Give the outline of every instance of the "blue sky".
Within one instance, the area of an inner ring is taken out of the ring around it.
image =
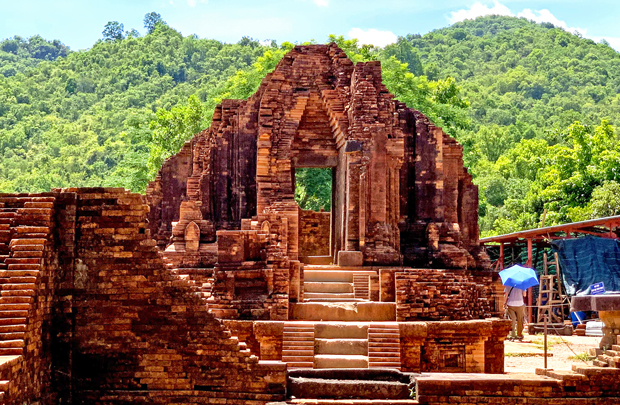
[[[323,43],[330,33],[360,38],[364,42],[382,46],[395,40],[397,36],[412,33],[424,34],[434,29],[441,28],[463,19],[491,13],[496,14],[522,16],[538,21],[549,21],[572,32],[576,30],[586,37],[599,41],[603,38],[620,51],[620,0],[452,0],[381,0],[377,1],[363,0],[54,0],[0,0],[0,40],[16,35],[26,37],[39,34],[48,39],[58,39],[75,50],[89,48],[100,38],[104,25],[109,21],[119,21],[128,29],[134,28],[144,34],[143,15],[151,11],[159,12],[167,23],[185,35],[194,34],[227,42],[237,42],[243,35],[262,40],[275,39],[280,43],[284,41],[301,42],[313,39]]]

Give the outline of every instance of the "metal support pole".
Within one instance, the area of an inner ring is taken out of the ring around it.
[[[548,320],[547,315],[546,313],[544,316],[544,368],[546,371],[547,367],[547,318]]]
[[[500,243],[500,249],[499,262],[499,266],[500,270],[503,270],[504,268],[504,243]]]
[[[533,294],[532,287],[530,287],[527,292],[528,308],[528,323],[531,324],[532,322],[532,318],[533,314],[532,310],[533,300]],[[532,238],[528,238],[527,241],[528,258],[527,260],[526,267],[533,268],[532,242]]]

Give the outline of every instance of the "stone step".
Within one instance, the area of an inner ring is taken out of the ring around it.
[[[286,402],[288,404],[311,405],[419,405],[418,400],[399,399],[381,400],[375,399],[371,400],[367,399],[362,399],[358,400],[352,399],[299,399],[291,399]]]
[[[17,276],[13,277],[0,277],[0,285],[4,283],[21,283],[25,284],[30,283],[34,284],[36,282],[37,278],[38,277],[30,276]]]
[[[21,244],[13,246],[12,246],[11,250],[13,251],[15,256],[15,252],[19,251],[32,252],[43,251],[44,249],[44,245],[42,244]]]
[[[369,361],[369,363],[368,367],[371,368],[393,368],[401,370],[400,369],[401,365],[400,361],[390,361],[390,359],[386,359],[386,361]]]
[[[384,358],[392,360],[395,358],[400,359],[400,353],[398,352],[389,352],[385,351],[387,352],[369,352],[368,355],[369,358]]]
[[[0,356],[16,356],[23,355],[23,348],[4,348],[0,347]]]
[[[286,362],[288,367],[291,368],[313,368],[314,364],[313,358],[312,357],[311,361],[294,361]]]
[[[20,318],[0,318],[0,325],[5,325],[3,326],[12,325],[25,325],[26,323],[26,319],[24,316],[23,318],[19,317]]]
[[[373,329],[368,331],[369,338],[399,338],[400,334],[398,330],[392,330],[388,331],[386,330],[379,332],[375,329]]]
[[[315,339],[315,350],[316,354],[352,355],[368,355],[368,343],[367,339]]]
[[[307,293],[353,293],[353,284],[345,282],[310,282],[304,281],[304,291],[307,295]]]
[[[294,337],[298,338],[307,337],[313,338],[314,336],[314,331],[290,331],[286,328],[283,332],[283,336],[285,340],[290,337]]]
[[[6,319],[7,318],[13,319],[15,318],[19,318],[23,317],[24,318],[28,316],[28,310],[2,310],[4,311],[0,311],[0,318]]]
[[[368,368],[368,357],[363,355],[350,355],[328,354],[320,354],[314,356],[314,368]]]
[[[29,264],[8,264],[8,270],[39,270],[41,269],[41,265],[39,264],[27,263]]]
[[[34,289],[22,289],[8,290],[4,290],[0,289],[0,296],[4,297],[7,296],[19,296],[23,297],[30,296],[34,296],[35,294]],[[2,285],[0,285],[1,289]]]
[[[335,301],[339,301],[341,299],[356,299],[353,293],[330,293],[308,292],[304,292],[304,299],[310,300],[315,299],[331,299]]]
[[[34,245],[38,245],[43,246],[47,241],[47,239],[43,238],[22,238],[20,239],[14,239],[12,240],[10,245],[11,247],[16,246],[22,246],[26,245],[29,246]]]
[[[311,355],[305,356],[284,356],[283,354],[282,358],[282,362],[289,363],[302,363],[304,362],[309,363],[313,363],[314,355],[310,356]]]
[[[40,258],[23,257],[21,258],[10,257],[5,260],[5,263],[10,264],[41,264],[42,259]]]
[[[24,346],[24,340],[22,339],[14,339],[12,340],[0,340],[0,348],[23,348]]]
[[[313,348],[308,348],[304,350],[299,349],[299,350],[283,349],[282,352],[282,356],[283,358],[296,357],[313,357],[315,353],[314,352],[314,348],[312,347]]]
[[[396,303],[386,302],[341,302],[337,303],[321,302],[306,302],[302,303],[290,303],[289,308],[290,319],[294,320],[317,321],[346,321],[350,322],[371,321],[383,322],[396,320]]]
[[[373,337],[371,340],[369,339],[373,344],[376,343],[389,343],[398,344],[400,343],[400,339],[399,337],[389,338],[385,338]]]
[[[301,352],[299,351],[308,352],[312,352],[312,355],[314,355],[314,342],[311,342],[311,344],[305,346],[301,345],[293,345],[283,344],[282,348],[282,352]]]
[[[26,332],[0,332],[0,341],[23,340],[21,341],[23,341],[25,333]]]
[[[49,227],[37,226],[25,226],[21,225],[23,226],[18,226],[13,228],[14,231],[16,235],[19,235],[31,233],[35,233],[48,234],[50,230],[50,228]]]
[[[314,337],[317,339],[362,339],[367,340],[368,334],[368,323],[360,322],[322,322],[316,324],[315,327]]]
[[[5,311],[25,310],[27,311],[30,307],[30,303],[1,303],[0,306],[0,312]]]
[[[378,275],[377,271],[367,270],[342,270],[338,269],[332,270],[316,270],[312,269],[312,266],[304,266],[304,282],[341,282],[352,283],[354,275]]]
[[[399,353],[400,351],[400,344],[390,345],[391,346],[376,345],[372,345],[370,342],[369,345],[368,349],[369,355],[373,355],[373,353],[383,353],[394,352]]]
[[[0,325],[0,333],[26,332],[26,327],[25,323],[20,323],[22,324],[8,325]]]
[[[303,303],[340,303],[338,302],[344,303],[363,302],[368,301],[367,299],[359,298],[317,298],[305,299],[305,297]]]
[[[288,326],[288,323],[285,327],[287,332],[310,332],[314,333],[314,325],[310,326]]]
[[[30,290],[34,291],[35,285],[34,283],[2,283],[4,284],[0,284],[0,289],[3,291],[13,290],[20,291],[26,291]]]
[[[34,298],[30,296],[1,296],[0,299],[0,304],[14,304],[18,303],[25,304],[29,304],[34,301]]]

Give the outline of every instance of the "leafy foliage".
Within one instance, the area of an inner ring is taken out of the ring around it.
[[[378,60],[382,63],[383,81],[396,98],[418,109],[464,145],[464,159],[480,189],[480,227],[484,236],[538,226],[544,221],[547,225],[620,213],[620,152],[617,129],[620,106],[620,55],[603,42],[598,44],[548,24],[538,24],[518,18],[493,16],[470,20],[423,35],[408,35],[382,49],[339,36],[330,36],[354,62]],[[143,18],[147,34],[142,37],[136,30],[124,31],[121,23],[112,21],[105,26],[103,38],[88,51],[72,52],[59,41],[47,41],[37,35],[26,40],[17,36],[0,42],[0,191],[44,191],[52,187],[108,185],[123,186],[142,192],[164,159],[176,152],[189,137],[208,126],[215,105],[225,98],[248,98],[293,44],[288,43],[264,45],[246,36],[235,45],[183,35],[167,25],[158,13],[152,11]],[[296,198],[306,208],[329,208],[331,175],[298,168]]]

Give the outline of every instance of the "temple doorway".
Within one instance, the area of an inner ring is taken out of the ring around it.
[[[334,169],[330,167],[303,167],[294,169],[295,199],[300,208],[299,215],[299,257],[303,263],[330,264],[332,260],[332,238],[333,184]]]

